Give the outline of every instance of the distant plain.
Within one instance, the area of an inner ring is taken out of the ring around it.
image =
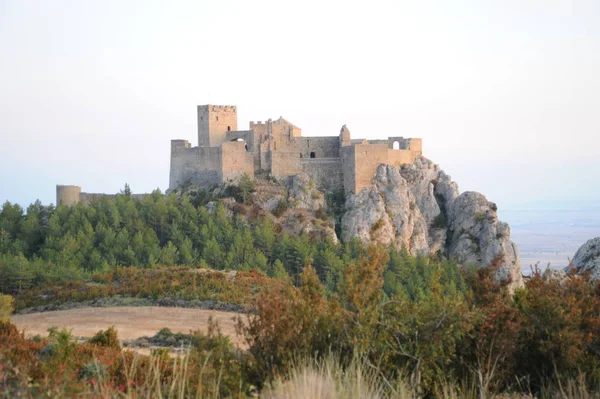
[[[512,207],[506,210],[499,209],[499,219],[510,224],[512,240],[517,243],[520,250],[522,270],[526,274],[531,273],[531,266],[539,263],[539,267],[563,268],[567,266],[577,250],[582,245],[589,239],[600,236],[600,202],[565,202],[542,202],[526,204]]]

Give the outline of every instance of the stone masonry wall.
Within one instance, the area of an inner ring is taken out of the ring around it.
[[[356,144],[354,147],[354,183],[350,185],[354,187],[345,187],[346,192],[352,192],[357,193],[364,187],[370,186],[378,165],[382,163],[388,163],[388,146],[384,144]],[[343,166],[345,171],[348,170],[345,164]]]
[[[211,186],[221,183],[221,147],[196,147],[190,148],[189,142],[185,140],[172,140],[171,159],[169,189],[174,189],[188,182],[188,181],[199,186]]]
[[[302,171],[301,160],[297,152],[291,152],[269,151],[268,156],[270,160],[271,174],[274,176],[288,176],[300,173]]]
[[[217,146],[226,141],[226,135],[228,131],[237,131],[237,108],[233,106],[202,105],[197,107],[198,121],[198,144],[200,147]]]
[[[81,187],[72,185],[57,185],[56,190],[56,204],[57,206],[62,203],[65,205],[72,205],[77,203],[80,199],[81,191]]]
[[[221,147],[222,152],[221,157],[222,166],[221,167],[221,181],[224,182],[229,180],[233,180],[246,173],[249,177],[254,177],[254,154],[246,150],[246,145],[244,142],[234,141],[223,143]]]
[[[327,191],[334,191],[343,190],[344,182],[342,167],[342,162],[340,158],[318,158],[312,159],[302,159],[301,162],[302,172],[306,173],[317,185],[321,189]]]

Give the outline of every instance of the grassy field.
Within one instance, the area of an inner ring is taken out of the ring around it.
[[[24,330],[26,335],[47,335],[47,330],[52,327],[65,328],[72,331],[73,336],[90,338],[100,330],[104,330],[111,326],[115,327],[121,340],[135,339],[144,336],[152,336],[164,327],[168,327],[174,333],[188,333],[193,330],[206,330],[209,316],[218,322],[223,334],[229,336],[234,344],[245,349],[244,343],[235,333],[233,318],[240,313],[210,310],[160,307],[117,307],[113,308],[85,308],[59,311],[55,311],[12,316],[12,321],[20,330]]]

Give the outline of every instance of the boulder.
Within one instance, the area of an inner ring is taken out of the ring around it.
[[[591,239],[581,246],[575,254],[571,263],[577,274],[589,273],[592,280],[596,281],[600,279],[600,236],[595,238]]]
[[[464,192],[451,205],[448,221],[448,256],[456,258],[459,263],[467,265],[472,264],[482,267],[497,266],[496,277],[497,281],[504,281],[510,278],[513,286],[523,286],[519,254],[516,244],[510,240],[510,228],[507,223],[499,221],[497,217],[497,205],[488,201],[482,194],[475,192]]]

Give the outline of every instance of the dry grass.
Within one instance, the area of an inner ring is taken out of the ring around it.
[[[401,380],[390,382],[380,375],[377,371],[361,361],[356,361],[344,370],[332,357],[320,362],[309,361],[300,363],[298,367],[294,367],[288,378],[276,380],[271,387],[266,389],[261,396],[270,399],[299,399],[304,398],[327,399],[359,399],[384,398],[411,399],[415,397],[412,391],[405,382]]]
[[[111,326],[116,328],[120,339],[134,339],[143,336],[152,336],[166,326],[175,333],[188,333],[192,330],[206,330],[210,315],[218,323],[222,333],[230,337],[231,341],[240,348],[246,348],[243,340],[236,335],[233,318],[239,313],[210,310],[160,307],[116,307],[112,308],[87,308],[18,315],[12,316],[12,323],[29,335],[46,335],[49,327],[65,328],[72,331],[73,336],[90,338],[100,330],[104,330]]]

